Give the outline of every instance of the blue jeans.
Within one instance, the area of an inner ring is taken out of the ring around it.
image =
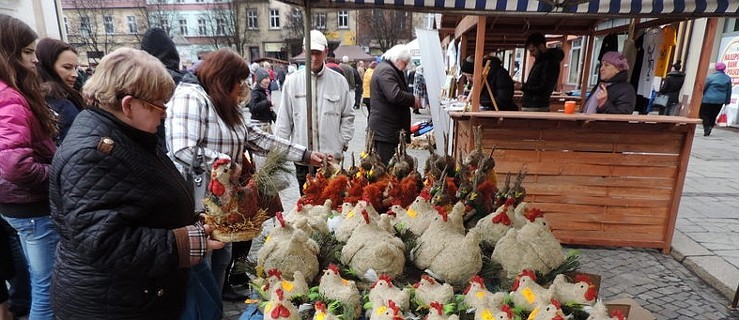
[[[232,243],[227,243],[223,248],[218,250],[214,250],[207,259],[207,262],[211,269],[214,277],[216,281],[217,287],[219,294],[222,292],[227,274],[226,275],[226,271],[230,262],[232,251]]]
[[[50,216],[30,218],[13,218],[2,216],[18,233],[24,254],[27,259],[31,283],[31,311],[29,316],[29,320],[50,320],[54,319],[51,303],[50,295],[51,277],[53,267],[56,248],[59,238],[58,232]]]

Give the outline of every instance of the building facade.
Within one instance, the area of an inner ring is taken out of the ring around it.
[[[67,34],[67,40],[78,49],[83,64],[95,64],[102,56],[119,47],[139,47],[142,35],[149,27],[159,27],[166,30],[176,43],[184,67],[194,63],[203,53],[225,47],[233,48],[248,60],[268,57],[286,60],[302,50],[303,24],[302,10],[278,1],[252,0],[62,0],[63,31]],[[316,29],[324,31],[328,39],[351,45],[356,44],[356,12],[348,10],[314,12],[313,24]]]
[[[20,19],[36,31],[40,38],[48,37],[58,39],[65,39],[62,26],[62,22],[60,18],[61,14],[61,4],[59,0],[2,0],[0,3],[0,12]]]

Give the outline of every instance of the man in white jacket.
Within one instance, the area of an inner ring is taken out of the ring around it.
[[[342,74],[325,67],[324,62],[329,50],[326,38],[322,33],[312,29],[310,50],[304,50],[306,58],[310,57],[310,71],[312,75],[312,110],[307,111],[305,74],[307,67],[288,76],[282,89],[282,96],[277,114],[274,130],[275,135],[312,148],[336,159],[341,158],[354,134],[354,111],[352,107],[354,103],[350,96],[350,91],[346,80]],[[296,164],[296,174],[301,193],[310,167]]]

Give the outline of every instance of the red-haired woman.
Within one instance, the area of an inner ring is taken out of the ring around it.
[[[227,155],[235,163],[242,163],[245,149],[249,149],[252,153],[263,155],[273,149],[286,151],[288,161],[310,163],[318,166],[323,158],[323,154],[307,150],[305,146],[296,145],[260,130],[244,118],[241,105],[245,99],[245,90],[249,90],[247,83],[250,71],[244,59],[231,49],[221,49],[207,55],[197,70],[196,74],[187,74],[176,88],[174,95],[168,104],[168,113],[165,125],[169,156],[184,170],[192,161],[197,146],[202,147],[207,171],[211,170],[214,160]],[[224,249],[214,251],[211,266],[219,288],[223,290],[226,271],[231,263],[231,245],[227,245]],[[247,253],[250,243],[246,248]]]

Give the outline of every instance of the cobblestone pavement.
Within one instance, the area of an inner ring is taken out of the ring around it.
[[[581,249],[581,271],[601,275],[600,297],[606,301],[618,298],[632,298],[643,307],[653,313],[656,319],[712,320],[727,319],[739,319],[739,313],[727,310],[728,300],[673,258],[654,249],[622,248],[601,248],[590,247]]]
[[[606,300],[621,298],[631,298],[653,313],[657,319],[704,319],[708,320],[739,319],[739,313],[728,309],[729,300],[718,291],[702,280],[672,256],[662,254],[659,250],[651,249],[627,248],[574,247],[580,251],[581,271],[601,275],[600,297]],[[739,266],[739,240],[734,243],[733,236],[739,236],[738,218],[734,216],[739,208],[739,187],[725,181],[726,176],[716,177],[730,172],[733,167],[722,162],[722,170],[709,169],[701,160],[691,156],[691,163],[685,184],[685,191],[678,220],[678,229],[690,237],[703,239],[706,246],[716,244],[715,249],[732,257],[731,262]],[[718,138],[695,137],[694,147],[705,160],[733,158],[739,162],[739,155],[727,155],[729,148]],[[359,111],[355,120],[356,131],[349,149],[357,154],[363,149],[366,116]],[[246,304],[224,302],[224,319],[238,319]],[[297,188],[295,184],[280,194],[286,208],[292,207],[298,197]],[[714,130],[714,136],[724,136],[724,139],[739,138],[739,134],[728,130]],[[420,165],[424,163],[428,152],[421,150],[408,150],[411,155],[418,158]],[[414,122],[429,119],[429,114],[413,115]],[[718,237],[709,235],[714,231],[721,231],[725,233]],[[706,211],[713,212],[706,218]],[[251,253],[256,252],[256,246]]]

